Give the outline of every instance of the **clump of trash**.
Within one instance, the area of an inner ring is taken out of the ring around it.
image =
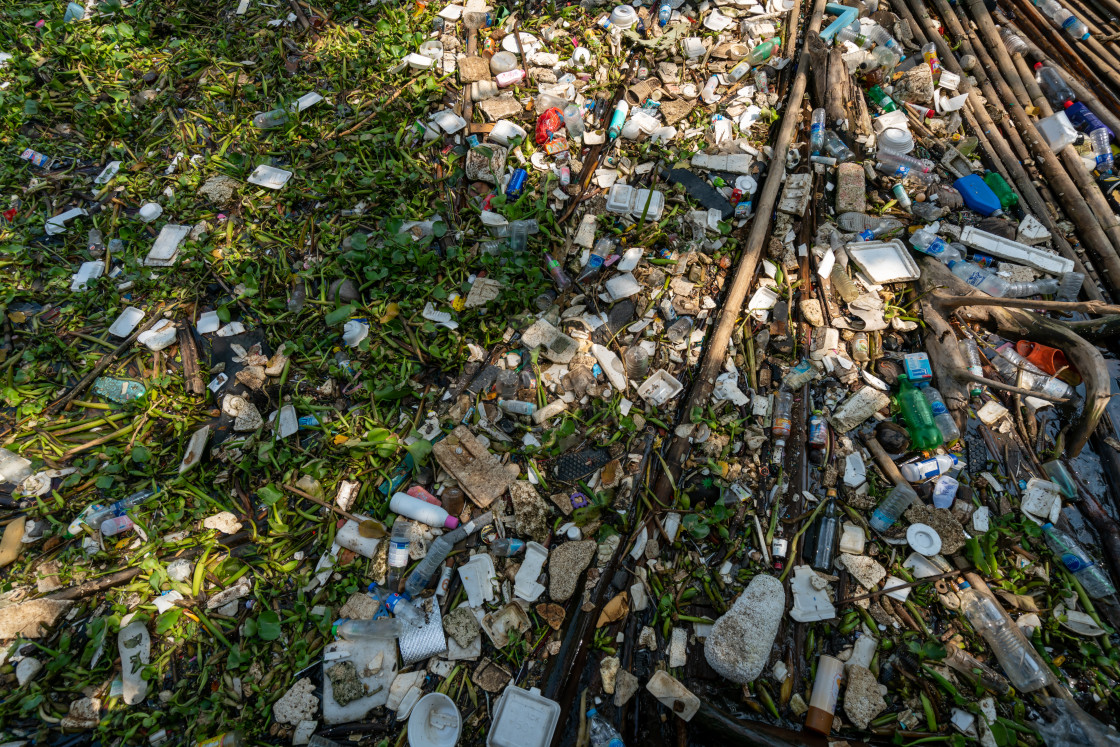
[[[1112,0],[933,4],[728,0],[620,5],[238,2],[222,6],[28,2],[0,20],[11,43],[0,57],[0,95],[8,100],[0,348],[0,744],[411,745],[814,743],[1091,745],[1120,742],[1117,492],[1120,412],[1112,404],[1120,313],[1120,182],[1113,149],[1120,111]]]

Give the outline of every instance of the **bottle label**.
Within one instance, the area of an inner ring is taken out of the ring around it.
[[[979,287],[983,283],[987,276],[987,274],[979,271],[974,271],[964,278],[965,282],[975,287]]]
[[[393,567],[402,568],[408,566],[409,556],[409,543],[406,542],[402,543],[391,541],[388,550],[388,566]]]
[[[791,431],[792,422],[790,418],[781,417],[783,418],[776,418],[773,423],[772,429],[774,433],[785,433],[787,436]]]
[[[932,413],[933,411],[934,417],[944,414],[948,412],[946,405],[940,401],[934,400],[930,402]]]
[[[873,512],[871,522],[872,528],[882,531],[894,524],[896,519],[892,517],[877,507]]]
[[[1067,552],[1062,554],[1061,558],[1063,563],[1070,572],[1075,573],[1090,567],[1093,565],[1093,562],[1085,559],[1074,553]]]

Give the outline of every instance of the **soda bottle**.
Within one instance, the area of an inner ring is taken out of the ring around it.
[[[559,262],[546,252],[545,257],[548,270],[558,290],[561,292],[565,291],[571,285],[571,281],[566,274]]]
[[[945,444],[951,444],[960,438],[960,432],[955,420],[949,412],[942,396],[938,390],[932,387],[926,387],[921,390],[929,403],[934,416],[934,421],[941,433]]]
[[[1067,569],[1074,575],[1090,597],[1095,598],[1109,597],[1115,593],[1115,588],[1107,574],[1080,546],[1075,539],[1056,527],[1051,523],[1047,523],[1042,526],[1046,543]]]
[[[911,384],[908,376],[901,373],[898,377],[900,389],[897,399],[903,420],[906,424],[913,448],[919,450],[931,450],[942,444],[942,436],[934,421],[932,409],[924,395]]]
[[[753,65],[760,65],[770,58],[778,46],[778,39],[771,39],[771,40],[758,45],[751,50],[746,59]]]
[[[988,595],[979,593],[962,579],[958,584],[962,610],[971,625],[984,639],[1014,687],[1023,692],[1038,690],[1051,682],[1051,677],[1047,669],[1039,662],[1031,645],[1017,625],[1009,619],[996,602]]]
[[[883,532],[895,523],[902,514],[918,497],[916,493],[908,484],[900,483],[894,487],[891,491],[878,505],[873,512],[868,525],[877,532]]]
[[[897,111],[898,108],[894,101],[885,93],[879,85],[873,85],[868,91],[868,93],[874,103],[886,113]]]
[[[855,159],[855,154],[843,141],[840,137],[830,129],[826,129],[824,136],[824,149],[827,154],[835,159],[839,162],[843,162]]]
[[[597,710],[593,708],[587,712],[589,727],[589,738],[591,747],[624,747],[624,743],[619,732],[608,722],[597,714]]]
[[[1006,210],[1017,205],[1019,198],[1018,196],[1004,178],[999,174],[988,170],[983,177],[984,182],[989,186],[999,199],[1003,209]]]
[[[1072,89],[1065,82],[1058,71],[1053,68],[1045,66],[1040,62],[1034,64],[1036,80],[1050,104],[1056,109],[1061,109],[1065,107],[1066,102],[1076,101],[1076,96]]]
[[[398,517],[392,527],[387,558],[388,564],[387,586],[391,589],[397,589],[401,579],[409,563],[410,534],[408,522]]]
[[[818,108],[813,111],[812,115],[810,133],[810,141],[811,155],[815,156],[819,156],[824,146],[824,134],[826,119],[826,111],[822,108]]]
[[[812,449],[822,449],[826,447],[828,443],[828,425],[820,410],[814,410],[812,415],[809,420],[807,430],[807,444]]]
[[[922,54],[925,61],[930,67],[935,86],[939,80],[941,73],[941,65],[938,57],[936,45],[931,42],[922,47]]]

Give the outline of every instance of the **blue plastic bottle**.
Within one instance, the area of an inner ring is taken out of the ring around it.
[[[1088,133],[1100,128],[1104,128],[1108,133],[1110,139],[1115,139],[1115,134],[1097,116],[1083,102],[1067,102],[1065,109],[1067,116],[1073,125],[1079,130],[1083,132]]]
[[[960,193],[966,206],[970,209],[985,216],[997,216],[1002,215],[1002,207],[998,197],[979,175],[973,174],[956,180],[952,186]]]

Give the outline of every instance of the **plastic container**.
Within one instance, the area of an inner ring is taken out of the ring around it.
[[[917,250],[934,257],[945,263],[963,260],[963,255],[938,236],[928,226],[915,231],[911,236],[911,244]]]
[[[869,524],[872,529],[879,532],[883,532],[895,523],[902,514],[918,497],[916,493],[908,484],[900,483],[894,487],[891,491],[879,504],[873,511]]]
[[[977,345],[975,341],[971,339],[958,340],[958,346],[961,353],[967,363],[969,373],[979,377],[983,377],[983,370],[981,356]],[[980,396],[982,389],[980,383],[973,382],[970,385],[970,392],[971,396]]]
[[[643,380],[648,372],[650,365],[650,357],[648,352],[639,344],[629,346],[624,352],[623,357],[624,364],[628,377],[633,380],[638,381]]]
[[[883,90],[880,85],[875,85],[867,90],[868,95],[876,105],[886,113],[890,113],[898,110],[898,106]]]
[[[288,112],[282,109],[275,109],[268,112],[259,113],[254,116],[252,121],[254,126],[260,129],[271,129],[281,127],[287,122],[289,117]]]
[[[1053,460],[1042,464],[1042,468],[1049,480],[1058,486],[1063,496],[1070,499],[1077,499],[1079,494],[1076,484],[1065,465],[1061,461]]]
[[[985,216],[1000,216],[1003,212],[999,198],[980,176],[975,174],[970,175],[957,179],[953,184],[954,188],[960,193],[966,206],[970,209]]]
[[[398,492],[393,495],[390,502],[390,508],[393,512],[422,523],[435,527],[443,527],[453,529],[459,526],[459,520],[451,516],[442,508],[428,503],[405,493]]]
[[[818,520],[810,530],[812,534],[806,540],[808,555],[806,559],[811,567],[822,572],[830,573],[832,568],[838,541],[840,522],[839,516],[835,503],[836,490],[831,488],[828,492],[828,502]]]
[[[915,143],[912,135],[909,130],[897,127],[888,127],[879,134],[877,141],[878,143],[879,153],[888,152],[903,155],[910,153],[915,148]]]
[[[559,262],[546,252],[544,256],[549,273],[553,280],[559,292],[563,292],[571,285],[571,281],[563,269]]]
[[[1076,95],[1070,86],[1066,83],[1057,70],[1037,62],[1034,66],[1036,80],[1052,107],[1059,111],[1064,109],[1067,101],[1077,101]]]
[[[1039,119],[1036,123],[1036,128],[1043,139],[1054,153],[1058,153],[1066,147],[1076,142],[1078,138],[1078,133],[1067,114],[1068,110],[1058,112],[1047,117]]]
[[[831,130],[827,129],[824,136],[824,147],[825,153],[834,158],[839,162],[849,161],[855,159],[855,154],[843,141],[838,135]]]
[[[1020,629],[1003,611],[993,599],[976,591],[966,582],[960,582],[959,587],[963,613],[971,625],[985,640],[1013,686],[1022,692],[1032,692],[1049,684],[1052,679],[1048,671],[1038,660],[1033,648]]]
[[[877,153],[877,157],[882,163],[893,166],[907,166],[908,172],[915,171],[927,174],[933,172],[934,166],[933,162],[927,159],[921,159],[913,156],[897,153],[881,149]]]
[[[941,64],[938,58],[937,49],[936,45],[931,42],[923,46],[921,51],[925,62],[930,68],[935,85],[939,80],[941,75]]]
[[[401,621],[387,617],[374,619],[341,619],[333,625],[332,631],[336,637],[347,640],[378,639],[395,639],[402,633]]]
[[[610,20],[611,24],[622,29],[630,29],[638,20],[636,12],[633,6],[629,5],[619,5],[614,8],[610,15]]]
[[[751,50],[746,59],[753,65],[759,65],[769,60],[778,47],[779,41],[775,39],[772,39],[756,46]]]
[[[941,394],[937,389],[927,386],[921,390],[929,403],[934,416],[934,421],[941,433],[945,444],[951,444],[959,439],[961,434],[955,420],[949,412]]]
[[[1081,102],[1067,101],[1065,105],[1065,113],[1074,127],[1083,132],[1089,133],[1097,129],[1103,128],[1107,131],[1110,138],[1114,138],[1115,134],[1104,123],[1087,105]]]
[[[673,9],[670,0],[661,0],[658,6],[658,10],[657,14],[658,20],[658,25],[661,27],[665,27],[671,18]]]
[[[559,704],[542,696],[537,688],[527,690],[511,685],[505,688],[494,707],[493,717],[486,741],[487,747],[549,747],[559,719],[561,709]]]
[[[442,693],[432,692],[422,697],[413,707],[408,718],[408,739],[410,747],[453,747],[458,742],[461,731],[462,721],[457,707],[452,699]]]
[[[1050,523],[1046,523],[1042,527],[1046,543],[1067,569],[1074,575],[1090,597],[1099,599],[1110,596],[1116,591],[1106,571],[1096,563],[1073,538]]]
[[[911,448],[918,450],[931,450],[942,444],[942,435],[934,422],[932,410],[924,395],[912,385],[909,377],[904,374],[899,374],[898,379],[900,389],[897,398],[900,411],[911,439]]]
[[[935,508],[942,508],[947,509],[951,508],[955,500],[956,495],[959,489],[959,481],[951,475],[945,474],[940,477],[935,481],[931,499]]]
[[[840,683],[844,670],[843,663],[834,657],[827,655],[821,655],[817,664],[817,671],[806,717],[805,729],[827,736],[831,730],[839,694]]]

